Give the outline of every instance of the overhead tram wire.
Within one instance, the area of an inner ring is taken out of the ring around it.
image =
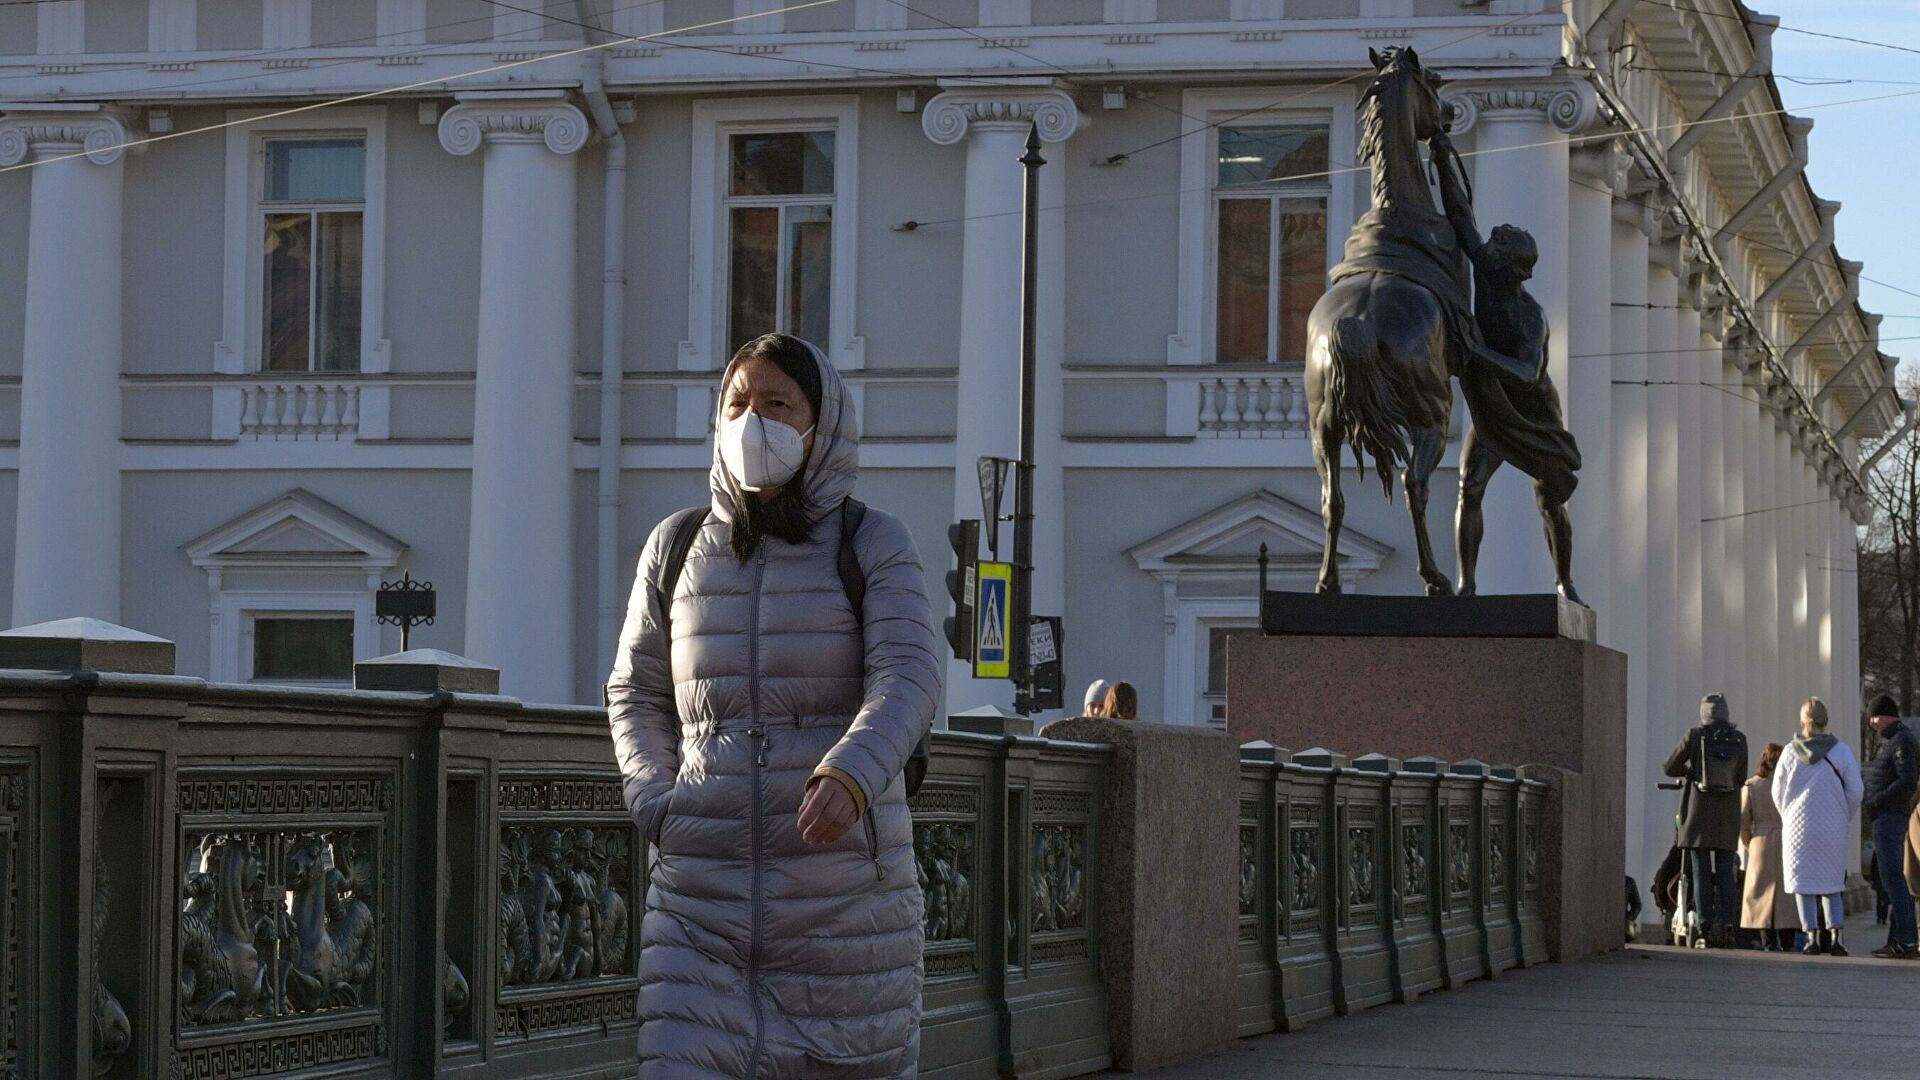
[[[799,3],[771,10],[665,30],[656,34],[622,37],[526,59],[506,62],[464,72],[334,98],[190,129],[161,134],[112,145],[36,159],[0,168],[0,174],[116,150],[124,150],[202,133],[228,129],[419,89],[433,88],[479,76],[632,43],[659,40],[667,35],[727,25],[750,19],[839,3],[844,0],[804,0]]]

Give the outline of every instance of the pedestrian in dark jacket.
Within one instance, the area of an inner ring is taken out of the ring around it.
[[[1863,814],[1870,822],[1878,877],[1889,898],[1889,937],[1886,945],[1872,953],[1879,958],[1912,959],[1917,958],[1915,905],[1904,875],[1904,849],[1909,817],[1920,775],[1920,745],[1901,721],[1893,698],[1883,694],[1874,701],[1870,710],[1872,727],[1881,737],[1880,746],[1863,774]]]
[[[1685,780],[1677,846],[1686,850],[1695,901],[1709,943],[1723,947],[1731,944],[1731,928],[1737,924],[1738,893],[1736,852],[1740,844],[1741,787],[1748,774],[1748,754],[1745,736],[1732,725],[1728,705],[1722,694],[1714,693],[1702,698],[1700,725],[1691,730],[1665,761],[1665,775]]]

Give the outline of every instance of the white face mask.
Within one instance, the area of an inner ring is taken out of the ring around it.
[[[738,417],[723,422],[718,435],[721,457],[728,471],[744,491],[757,492],[783,485],[799,472],[806,459],[805,440],[815,429],[802,433],[785,423],[765,418],[748,409]]]

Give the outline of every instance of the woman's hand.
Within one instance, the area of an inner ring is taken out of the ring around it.
[[[858,816],[854,799],[841,782],[830,776],[818,776],[809,783],[798,813],[798,827],[805,842],[815,845],[831,844],[844,836]]]

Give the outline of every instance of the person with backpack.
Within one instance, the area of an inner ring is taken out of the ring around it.
[[[854,407],[840,378],[818,349],[795,337],[770,333],[738,350],[723,376],[708,504],[674,514],[655,529],[644,547],[606,696],[627,811],[654,853],[639,953],[639,1075],[911,1077],[918,1066],[924,911],[907,802],[911,764],[930,730],[945,665],[915,545],[900,519],[854,501],[858,436]]]
[[[1665,761],[1665,775],[1684,780],[1677,846],[1686,852],[1694,900],[1707,941],[1716,947],[1730,947],[1738,913],[1737,854],[1740,842],[1741,792],[1749,768],[1746,737],[1732,724],[1726,699],[1719,693],[1710,693],[1702,699],[1700,724],[1691,730]]]
[[[1848,956],[1843,940],[1845,892],[1849,846],[1855,835],[1850,825],[1861,803],[1862,783],[1858,762],[1849,747],[1827,732],[1830,714],[1818,697],[1807,699],[1800,711],[1801,734],[1794,738],[1774,769],[1770,790],[1782,822],[1782,881],[1787,892],[1794,895],[1805,940],[1802,951],[1808,955]]]
[[[1887,943],[1872,953],[1877,957],[1893,959],[1920,959],[1920,949],[1916,949],[1915,903],[1904,876],[1904,849],[1909,817],[1920,778],[1920,744],[1902,721],[1895,701],[1884,693],[1872,702],[1869,723],[1880,737],[1878,747],[1865,773],[1862,811],[1870,822],[1877,873],[1889,897],[1889,934]]]

